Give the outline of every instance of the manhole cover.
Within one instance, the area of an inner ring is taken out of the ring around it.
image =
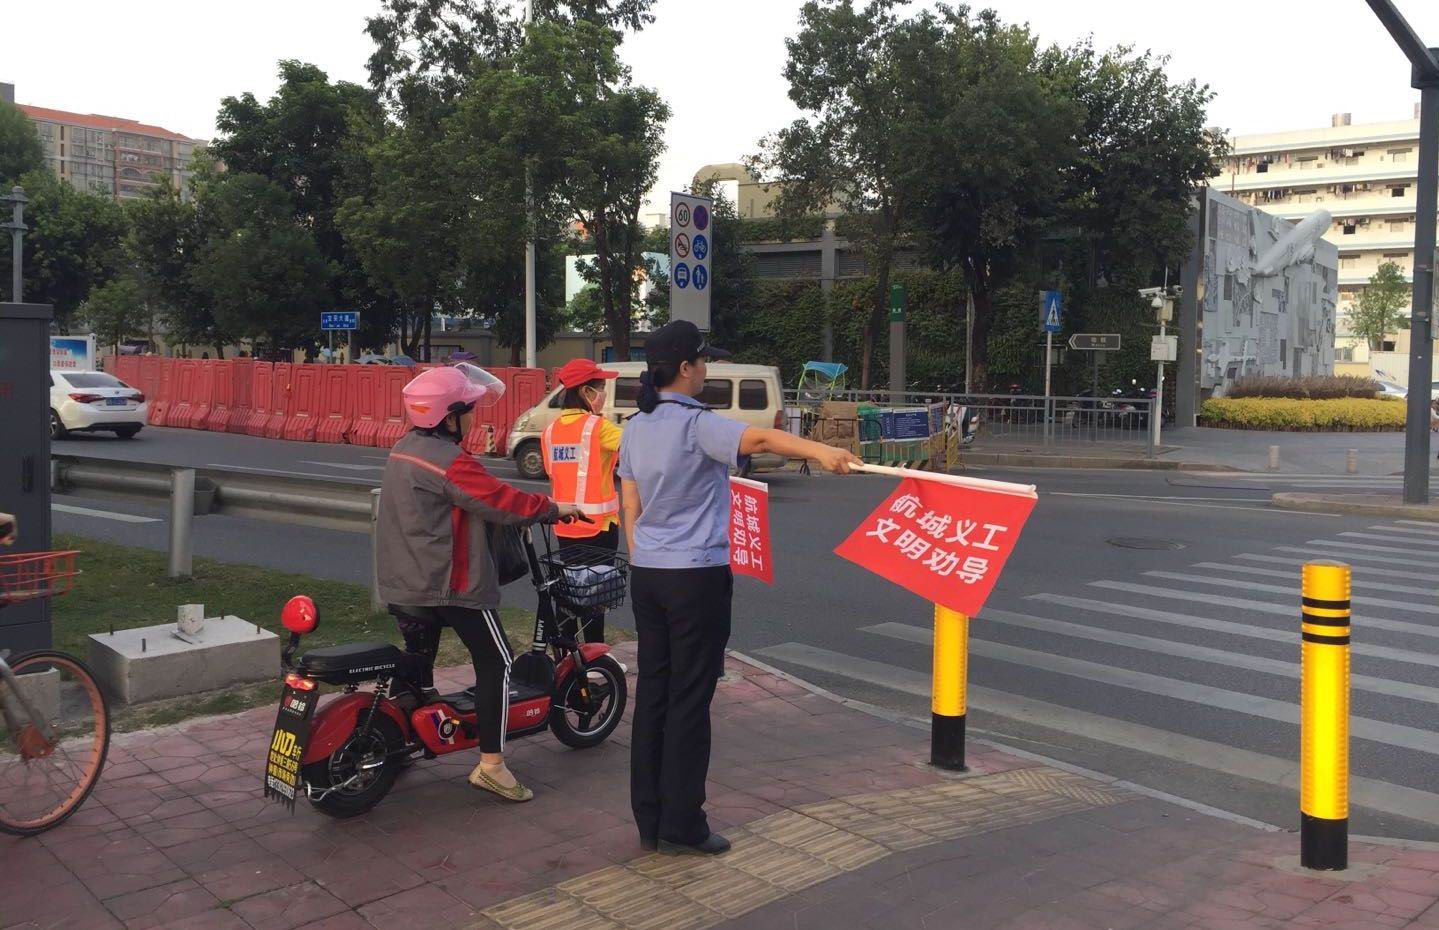
[[[1122,548],[1142,550],[1180,550],[1186,548],[1187,544],[1179,541],[1154,538],[1138,537],[1117,537],[1106,540],[1111,545]]]

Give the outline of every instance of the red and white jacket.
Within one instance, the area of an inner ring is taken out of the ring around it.
[[[493,609],[501,604],[496,565],[487,545],[486,522],[527,526],[556,513],[555,503],[546,495],[526,493],[500,481],[455,442],[440,435],[412,429],[392,449],[384,471],[376,537],[376,572],[380,597],[388,604],[417,607],[442,606]]]

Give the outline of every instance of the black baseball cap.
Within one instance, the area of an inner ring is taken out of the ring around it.
[[[675,320],[650,333],[645,340],[645,357],[647,362],[679,364],[701,356],[710,359],[724,359],[730,356],[729,352],[707,343],[704,336],[693,322],[682,320]]]

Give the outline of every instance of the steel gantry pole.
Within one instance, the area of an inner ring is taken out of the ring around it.
[[[1409,392],[1407,400],[1406,436],[1403,499],[1407,504],[1424,504],[1429,502],[1430,391],[1426,389],[1433,377],[1434,272],[1436,240],[1436,215],[1439,211],[1439,49],[1427,48],[1391,0],[1367,0],[1370,7],[1411,63],[1411,86],[1421,91],[1420,136],[1416,212],[1416,231],[1410,342]]]

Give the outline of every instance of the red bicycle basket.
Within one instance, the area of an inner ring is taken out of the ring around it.
[[[79,572],[75,565],[76,549],[0,556],[0,605],[38,598],[58,596],[70,591]]]

